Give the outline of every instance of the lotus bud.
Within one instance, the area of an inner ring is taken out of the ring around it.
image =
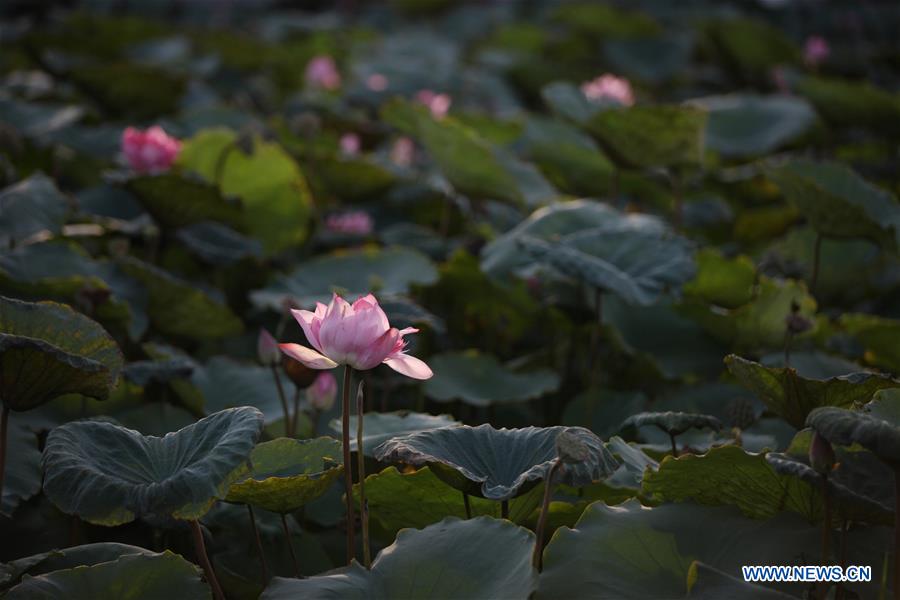
[[[258,359],[260,363],[266,366],[273,366],[278,365],[281,360],[282,354],[277,341],[266,329],[261,328],[259,334],[257,343]]]
[[[582,462],[588,459],[590,454],[590,449],[584,441],[568,430],[565,430],[556,437],[556,448],[559,459],[563,464],[574,464]]]
[[[316,378],[311,387],[306,391],[308,403],[316,410],[322,412],[330,410],[334,404],[337,393],[337,381],[330,371],[322,371]]]
[[[809,450],[809,460],[810,464],[815,471],[821,474],[828,474],[834,467],[836,460],[834,449],[828,440],[821,436],[818,432],[814,432]]]
[[[591,81],[585,82],[581,85],[581,91],[590,102],[597,103],[607,103],[618,104],[622,106],[634,106],[635,100],[631,85],[627,79],[618,77],[611,74],[604,74]]]
[[[812,321],[800,313],[800,305],[794,300],[791,305],[791,312],[785,319],[785,323],[788,330],[792,335],[797,335],[809,330],[813,327]]]
[[[334,61],[330,56],[324,55],[320,55],[311,59],[307,65],[305,73],[306,82],[310,87],[328,90],[334,90],[340,87],[341,83],[341,76]]]
[[[816,67],[827,59],[830,54],[830,48],[826,40],[820,36],[810,36],[805,40],[803,55],[805,63],[812,67]]]
[[[283,370],[290,380],[299,388],[304,389],[309,387],[314,381],[319,371],[306,366],[299,361],[284,354],[281,362]]]
[[[121,140],[122,153],[133,172],[140,174],[154,174],[163,172],[168,170],[175,160],[181,148],[181,142],[177,139],[168,135],[160,126],[154,126],[144,131],[131,127],[125,128]]]

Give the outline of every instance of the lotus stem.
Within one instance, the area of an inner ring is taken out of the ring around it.
[[[359,382],[356,405],[357,413],[357,455],[358,475],[360,498],[360,510],[364,565],[367,569],[371,569],[371,556],[369,538],[368,515],[368,507],[365,492],[365,458],[363,450],[363,434],[364,430],[363,426],[364,404],[364,381]]]
[[[253,532],[258,553],[259,553],[261,564],[261,571],[262,583],[264,587],[267,585],[269,578],[269,574],[267,562],[263,548],[252,505],[247,504],[248,511],[251,527]]]
[[[549,507],[553,484],[553,478],[557,471],[561,466],[561,462],[558,457],[551,467],[545,479],[545,487],[542,505],[536,531],[536,542],[532,561],[535,568],[540,572],[542,569],[542,555],[544,532],[549,511]]]
[[[790,367],[790,356],[791,348],[793,337],[793,333],[788,329],[785,334],[784,355],[784,367]]]
[[[467,519],[472,519],[471,507],[468,493],[462,492],[465,510]]]
[[[293,413],[291,417],[291,432],[292,436],[296,436],[298,429],[298,423],[300,408],[300,402],[301,390],[299,386],[295,388],[295,392],[293,400]],[[313,437],[315,437],[315,424],[313,424]]]
[[[348,566],[352,561],[355,555],[355,516],[353,502],[352,465],[350,447],[350,389],[352,369],[349,365],[345,365],[344,370],[342,394],[342,436],[346,510],[347,514],[346,551]]]
[[[291,427],[292,421],[285,394],[276,365],[272,365],[271,368],[284,414],[285,426],[285,437],[293,437],[293,433]]]
[[[5,460],[7,441],[7,435],[9,415],[9,408],[4,405],[0,414],[0,503],[2,503],[2,496],[5,471]]]
[[[198,520],[190,521],[196,554],[202,568],[203,568],[206,578],[212,589],[215,600],[225,600],[224,594],[215,574],[207,553],[202,530]]]
[[[829,564],[830,546],[831,524],[832,517],[831,512],[831,501],[828,486],[828,478],[827,474],[823,474],[821,480],[821,491],[823,502],[823,516],[821,546],[822,555],[821,562],[823,566]],[[827,596],[828,586],[827,582],[820,582],[817,584],[819,599],[824,600]]]
[[[676,442],[676,437],[673,433],[669,432],[672,454],[676,459],[679,455]]]
[[[501,503],[501,518],[505,519],[509,519],[509,501],[504,499]]]
[[[820,233],[817,233],[814,246],[813,266],[810,281],[810,292],[814,294],[816,288],[818,276],[820,268],[820,260],[821,248],[823,237]]]
[[[287,522],[286,516],[283,512],[280,516],[285,539],[292,561],[295,577],[300,578],[301,576],[298,563],[292,542],[291,536]]]

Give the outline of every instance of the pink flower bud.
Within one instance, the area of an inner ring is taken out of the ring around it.
[[[817,432],[814,432],[809,450],[809,458],[810,464],[815,471],[821,474],[826,474],[833,470],[836,460],[835,453],[830,443]]]
[[[341,83],[341,77],[334,61],[330,56],[324,55],[313,57],[306,66],[305,77],[307,84],[312,87],[328,90],[334,90],[340,87]]]
[[[408,167],[412,165],[415,153],[415,147],[413,141],[407,137],[401,137],[396,140],[392,147],[390,156],[393,163],[402,167]]]
[[[340,147],[342,155],[349,157],[354,157],[360,154],[361,142],[359,136],[354,133],[345,133],[340,139]]]
[[[619,104],[623,106],[632,106],[635,102],[635,100],[631,86],[628,80],[611,74],[605,74],[590,81],[586,82],[581,85],[581,89],[587,99],[595,103],[611,102]]]
[[[377,92],[381,92],[387,89],[389,82],[387,77],[379,73],[374,73],[376,74],[369,75],[366,80],[366,85],[369,90]]]
[[[279,348],[277,340],[265,329],[261,328],[259,333],[257,345],[258,357],[259,362],[266,366],[278,365],[281,360],[282,354]]]
[[[167,135],[163,129],[158,126],[154,126],[144,131],[131,127],[125,129],[122,136],[122,152],[132,170],[140,174],[165,172],[170,168],[181,148],[181,142],[175,138]]]
[[[330,371],[324,371],[319,374],[310,388],[307,389],[307,399],[312,407],[318,411],[322,412],[327,411],[333,406],[337,393],[337,381]]]
[[[366,213],[362,211],[354,211],[341,214],[330,215],[326,220],[326,228],[333,233],[365,236],[371,234],[373,228],[373,224],[370,216]]]
[[[820,36],[810,36],[805,41],[803,54],[805,63],[812,67],[816,67],[825,61],[830,54],[830,48],[826,40]]]
[[[423,89],[416,94],[416,100],[420,103],[428,107],[432,115],[436,119],[441,119],[446,116],[452,103],[452,99],[449,95],[445,94],[436,93],[431,90]]]

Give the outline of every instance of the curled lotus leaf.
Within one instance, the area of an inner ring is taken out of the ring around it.
[[[679,435],[692,428],[702,429],[707,428],[719,431],[723,426],[719,419],[710,415],[670,411],[664,412],[642,412],[629,417],[622,423],[622,428],[632,426],[637,428],[647,426],[654,426],[671,435]]]
[[[900,467],[900,427],[879,417],[875,414],[832,407],[822,407],[811,411],[807,419],[807,424],[832,443],[845,446],[859,444],[893,466]]]

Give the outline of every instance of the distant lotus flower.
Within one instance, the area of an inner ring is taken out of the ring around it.
[[[324,55],[313,57],[306,66],[305,77],[307,84],[313,87],[329,90],[337,89],[341,84],[341,77],[334,61],[330,56]]]
[[[624,106],[632,106],[635,102],[635,100],[631,86],[628,80],[611,74],[605,74],[590,81],[585,82],[581,85],[581,89],[587,99],[593,102],[598,102],[610,101],[615,102]]]
[[[125,129],[122,136],[122,151],[131,169],[138,173],[160,173],[169,169],[177,156],[181,148],[181,142],[177,139],[166,134],[160,126],[154,126],[144,131],[131,127]]]
[[[414,158],[415,149],[414,142],[409,137],[401,137],[396,140],[392,147],[390,155],[391,161],[395,164],[402,167],[407,167],[411,166]]]
[[[386,315],[372,294],[358,298],[352,305],[336,294],[328,306],[318,302],[314,312],[305,310],[291,310],[306,335],[307,339],[314,349],[297,344],[279,344],[283,352],[313,369],[330,369],[342,364],[358,370],[369,370],[383,363],[402,374],[415,379],[429,379],[433,374],[430,368],[422,361],[404,353],[405,344],[404,336],[419,331],[413,327],[399,330],[390,326]]]
[[[388,78],[382,74],[376,73],[368,76],[366,80],[366,85],[369,90],[379,92],[386,90],[388,86]]]
[[[317,411],[324,412],[331,409],[336,398],[337,390],[337,383],[335,378],[328,370],[319,374],[313,384],[306,392],[309,404]]]
[[[452,99],[448,94],[436,93],[431,90],[426,89],[419,91],[416,95],[416,100],[420,103],[428,107],[432,115],[436,119],[440,119],[446,116],[452,103]]]
[[[804,46],[804,61],[810,66],[814,67],[824,62],[830,54],[830,48],[826,40],[820,36],[811,36],[806,39]]]
[[[354,133],[346,133],[341,136],[339,144],[342,154],[349,157],[353,157],[359,154],[361,146],[361,142],[359,136]]]
[[[370,234],[373,229],[373,223],[371,217],[366,213],[362,211],[353,211],[340,214],[330,215],[326,220],[326,228],[334,233],[365,236]]]
[[[785,70],[783,66],[777,66],[771,69],[771,75],[772,81],[779,92],[785,94],[789,94],[791,90]]]
[[[257,345],[258,357],[260,363],[266,366],[270,366],[277,365],[281,362],[282,354],[279,348],[277,340],[265,329],[261,328],[259,333]]]

